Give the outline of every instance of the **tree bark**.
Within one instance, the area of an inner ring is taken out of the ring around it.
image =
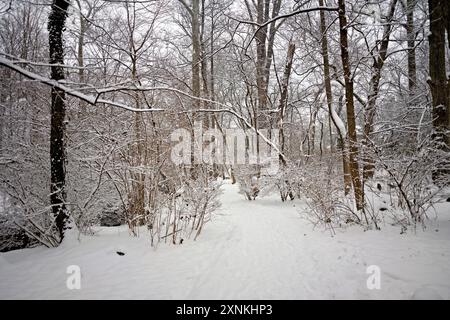
[[[349,148],[348,153],[349,163],[355,197],[356,207],[357,210],[364,210],[364,192],[359,172],[358,157],[358,145],[356,129],[356,123],[354,105],[354,91],[353,80],[350,68],[350,62],[348,48],[348,38],[345,0],[338,0],[339,10],[340,39],[341,49],[341,56],[343,67],[345,82],[346,109],[347,117],[348,142]]]
[[[77,55],[78,65],[80,68],[78,72],[80,85],[85,83],[84,62],[84,49],[85,35],[87,27],[87,21],[82,13],[82,9],[81,5],[79,1],[77,1],[79,11],[80,27],[80,33],[78,38],[78,42]],[[86,115],[86,104],[84,101],[80,101],[79,103],[81,115]]]
[[[450,136],[448,132],[450,128],[449,110],[449,85],[446,73],[446,39],[445,34],[448,21],[446,21],[448,6],[447,0],[429,0],[430,29],[429,42],[430,51],[429,54],[429,66],[430,74],[429,85],[431,89],[433,110],[432,110],[434,134],[433,135],[439,149],[448,151],[450,144]],[[446,170],[437,170],[434,175],[434,180],[438,179],[443,175],[449,174]]]
[[[350,192],[352,183],[351,176],[349,169],[348,160],[345,154],[345,136],[340,130],[335,120],[332,115],[333,103],[332,89],[331,82],[330,72],[329,53],[328,46],[326,20],[325,16],[325,12],[321,10],[320,13],[320,26],[322,37],[322,51],[325,87],[329,117],[333,123],[338,133],[340,143],[342,147],[343,176],[344,180],[344,191],[346,195]],[[319,6],[324,7],[324,0],[319,0]],[[332,141],[330,137],[330,148],[332,152]],[[331,127],[330,128],[330,136],[332,136]]]
[[[374,60],[372,68],[373,72],[370,82],[370,89],[365,110],[364,137],[363,143],[366,148],[363,170],[363,175],[364,179],[369,179],[373,177],[375,167],[373,158],[368,153],[368,148],[370,144],[369,140],[372,133],[376,111],[376,103],[379,93],[379,86],[382,70],[387,56],[387,52],[390,40],[390,36],[392,29],[392,21],[398,0],[392,0],[390,4],[390,8],[387,16],[382,39],[381,42],[380,47],[377,51],[378,55],[374,57]]]
[[[51,191],[50,200],[60,242],[63,240],[67,221],[69,216],[65,204],[66,200],[65,179],[65,164],[66,160],[65,143],[65,114],[66,110],[65,99],[65,92],[59,89],[54,87],[51,90],[51,130],[50,139]],[[51,7],[51,11],[48,20],[50,64],[59,64],[51,67],[51,80],[59,81],[64,79],[64,70],[60,65],[64,65],[63,32],[67,15],[67,10],[70,2],[66,0],[54,0]]]
[[[414,11],[416,4],[416,0],[407,0],[407,5],[406,9],[407,21],[406,30],[407,28],[407,39],[408,51],[407,55],[408,59],[408,86],[411,99],[415,96],[416,87],[417,83],[416,61],[415,38],[416,38],[415,33]]]
[[[285,109],[287,101],[289,81],[291,73],[293,61],[293,58],[295,50],[295,46],[293,43],[289,43],[286,62],[281,88],[281,93],[279,105],[279,116],[278,121],[279,137],[280,149],[281,153],[284,153],[285,143],[284,129],[283,122],[285,114]],[[280,156],[280,160],[283,165],[286,165],[286,162],[284,158]]]
[[[267,47],[267,51],[265,67],[265,80],[266,90],[267,92],[267,88],[269,81],[270,75],[270,71],[273,58],[273,49],[277,27],[275,23],[276,22],[274,22],[269,25],[269,34]],[[281,4],[282,0],[274,0],[273,5],[272,13],[272,17],[274,17],[278,16],[281,6]]]
[[[200,70],[201,58],[200,29],[200,22],[199,24],[200,9],[199,0],[192,0],[192,16],[191,14],[192,22],[192,42],[193,46],[192,57],[192,89],[194,97],[200,97]],[[194,109],[200,108],[200,102],[196,98],[193,102]]]
[[[256,77],[258,96],[258,113],[265,110],[267,105],[267,100],[265,76],[266,74],[265,70],[266,58],[266,49],[267,27],[264,27],[259,29],[256,33],[255,37],[256,41],[256,51],[257,55],[256,60]],[[262,25],[265,21],[265,16],[264,12],[265,4],[265,0],[257,0],[257,23]],[[262,121],[259,121],[262,128],[267,124]],[[260,114],[256,114],[256,118],[258,118]]]

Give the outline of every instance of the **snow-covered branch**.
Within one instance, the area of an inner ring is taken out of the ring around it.
[[[254,25],[258,27],[257,31],[262,28],[278,20],[283,19],[297,15],[303,13],[307,13],[317,11],[338,11],[338,8],[336,7],[316,6],[318,7],[314,7],[303,9],[299,9],[285,14],[279,15],[268,20],[261,24],[258,23],[253,21],[247,20],[237,20],[241,23]]]
[[[222,109],[201,109],[178,111],[175,113],[228,113],[234,116],[240,120],[250,129],[258,135],[280,155],[283,159],[287,160],[285,156],[274,143],[253,126],[251,125],[249,121],[225,104],[205,98],[196,97],[189,94],[178,89],[165,87],[122,86],[115,86],[96,90],[97,94],[96,96],[88,95],[64,85],[57,81],[36,74],[16,65],[13,61],[0,57],[0,64],[17,72],[30,79],[38,81],[49,86],[57,88],[69,95],[75,97],[92,105],[105,104],[115,107],[121,108],[133,112],[157,112],[174,113],[168,110],[159,108],[136,108],[117,102],[111,100],[101,99],[100,96],[105,93],[121,91],[168,91],[185,96],[191,99],[197,100],[220,106]]]

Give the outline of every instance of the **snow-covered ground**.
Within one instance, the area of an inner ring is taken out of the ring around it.
[[[339,231],[333,238],[329,232],[313,228],[301,215],[305,205],[300,201],[281,203],[277,195],[247,201],[239,194],[236,186],[225,184],[222,199],[222,207],[195,242],[191,240],[177,246],[161,244],[156,250],[150,247],[149,238],[143,234],[137,238],[129,236],[126,228],[104,228],[94,236],[80,238],[82,242],[70,241],[55,249],[39,248],[21,250],[0,254],[0,299],[24,298],[29,299],[216,299],[373,299],[450,298],[450,212],[448,204],[442,204],[440,218],[426,229],[401,234],[398,227],[382,226],[382,231],[364,231],[356,226]],[[81,272],[81,289],[69,290],[66,285],[67,269],[71,265],[79,265]],[[368,290],[366,281],[372,274],[367,274],[367,268],[372,265],[380,267],[380,289]],[[125,252],[123,256],[117,255],[117,251]]]

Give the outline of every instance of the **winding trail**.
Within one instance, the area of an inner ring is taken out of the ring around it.
[[[385,226],[382,231],[363,231],[357,227],[340,230],[333,238],[328,231],[315,230],[302,216],[306,209],[304,203],[298,200],[281,203],[277,195],[259,198],[255,201],[247,201],[239,193],[236,185],[224,184],[222,198],[222,207],[207,225],[197,241],[187,241],[181,246],[160,245],[156,250],[150,247],[149,240],[144,233],[140,238],[130,237],[126,228],[104,228],[97,236],[83,237],[81,242],[75,241],[54,249],[39,248],[0,253],[0,298],[47,299],[279,299],[409,299],[418,290],[430,290],[446,299],[450,299],[450,215],[444,216],[439,223],[439,233],[432,228],[400,236],[398,228]],[[66,285],[67,275],[66,270],[68,265],[79,265],[81,270],[81,290],[69,290]],[[381,268],[381,290],[369,290],[365,284],[369,275],[365,272],[370,264]],[[116,255],[117,250],[124,252],[124,256]]]

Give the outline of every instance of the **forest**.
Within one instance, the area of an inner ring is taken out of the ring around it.
[[[171,268],[201,268],[192,281],[178,273],[180,286],[153,291],[149,296],[137,286],[132,297],[194,298],[210,296],[231,298],[381,298],[384,294],[366,289],[366,265],[381,266],[382,291],[395,298],[450,298],[450,2],[446,0],[0,0],[0,280],[0,298],[35,298],[56,276],[64,288],[47,289],[45,296],[123,298],[128,287],[118,282],[116,293],[107,292],[100,277],[85,285],[92,289],[75,293],[65,288],[66,266],[76,264],[93,279],[98,271],[93,261],[129,261],[116,266],[120,275],[135,269],[135,276],[153,285],[170,277]],[[13,280],[33,265],[44,273],[47,262],[54,275],[33,278],[35,291],[27,294]],[[320,274],[331,277],[324,265],[344,256],[345,263],[335,271],[346,275],[333,282],[320,281]],[[293,287],[284,279],[295,273],[301,255],[308,259]],[[300,284],[316,269],[316,275],[308,290]],[[274,279],[265,286],[257,281],[258,274]],[[237,280],[226,283],[238,269]],[[250,286],[238,290],[241,282]],[[266,260],[264,249],[273,257]],[[403,279],[401,270],[411,274]],[[401,263],[394,259],[405,256]]]

